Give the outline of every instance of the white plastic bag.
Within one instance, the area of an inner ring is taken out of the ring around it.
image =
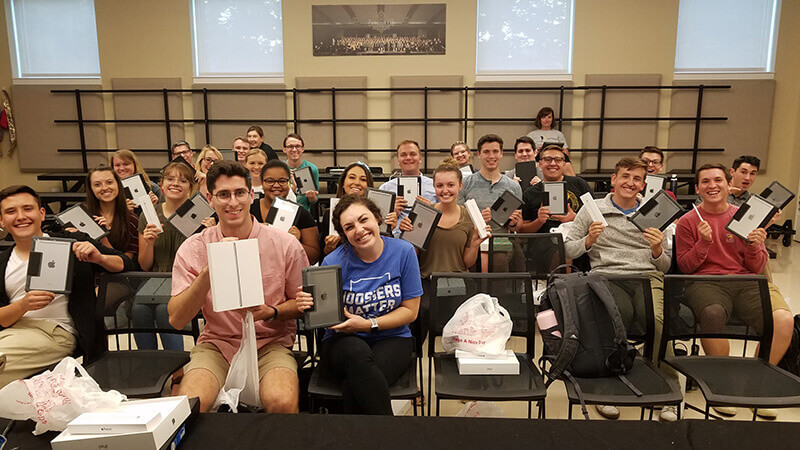
[[[462,408],[456,415],[456,417],[504,417],[505,415],[504,410],[498,406],[494,402],[472,401],[465,404]]]
[[[232,412],[236,412],[239,402],[251,406],[258,407],[262,406],[259,394],[257,343],[252,312],[248,311],[242,325],[242,339],[240,347],[232,359],[224,386],[220,391],[212,409],[216,410],[222,404],[228,405]]]
[[[500,306],[497,299],[481,293],[466,300],[455,312],[453,316],[443,328],[442,343],[445,352],[452,353],[457,349],[477,354],[498,355],[504,353],[506,344],[510,337],[512,329],[512,322],[506,309]]]
[[[46,371],[28,379],[15,381],[0,389],[0,417],[22,420],[31,419],[37,423],[33,434],[38,435],[51,430],[64,431],[68,423],[82,413],[102,408],[116,409],[126,396],[113,389],[105,393],[73,357],[66,357],[51,371]]]

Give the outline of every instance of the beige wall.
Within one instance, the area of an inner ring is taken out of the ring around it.
[[[672,82],[678,9],[678,0],[644,1],[636,0],[576,0],[573,69],[575,86],[585,83],[587,74],[659,74],[666,85]],[[287,87],[295,87],[295,77],[333,77],[364,76],[369,87],[389,86],[392,76],[418,76],[453,75],[462,76],[465,84],[474,85],[476,0],[443,0],[447,5],[447,55],[438,56],[358,57],[312,57],[311,4],[372,3],[376,0],[285,0],[283,8],[284,26],[285,82]],[[180,78],[182,87],[192,87],[190,1],[141,0],[136,2],[121,0],[99,0],[95,2],[103,87],[110,87],[113,78]],[[800,131],[796,126],[800,117],[800,49],[794,44],[800,40],[800,30],[793,26],[800,21],[800,2],[783,1],[775,77],[775,101],[769,143],[770,168],[755,183],[758,190],[774,178],[779,178],[792,188],[797,188],[800,175]],[[3,156],[0,160],[0,176],[4,185],[14,182],[32,182],[33,175],[19,173],[17,160]],[[5,19],[0,24],[0,83],[7,87],[12,84]],[[393,146],[391,128],[387,123],[368,124],[368,146],[378,148]],[[393,113],[389,94],[369,93],[367,105],[370,117],[388,117]],[[657,144],[668,146],[668,124],[658,126]],[[670,110],[670,95],[665,91],[658,104],[660,114],[667,115]],[[569,137],[572,142],[582,142],[582,127],[572,126]],[[577,93],[573,98],[572,111],[584,111],[583,96]],[[185,115],[195,111],[191,96],[183,96]],[[117,140],[113,127],[107,127],[108,146],[114,146]],[[114,114],[114,104],[109,98],[105,103],[105,116],[111,118]],[[37,151],[20,142],[20,151]],[[5,140],[0,146],[5,150],[8,144]],[[41,188],[48,189],[53,186],[41,184]]]

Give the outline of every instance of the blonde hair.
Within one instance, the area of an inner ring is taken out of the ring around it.
[[[145,181],[148,186],[152,182],[144,170],[140,162],[136,156],[131,150],[127,149],[119,149],[112,154],[109,163],[112,168],[114,167],[113,160],[115,157],[130,162],[134,165],[134,173],[143,175]]]
[[[256,155],[260,155],[264,157],[266,163],[267,160],[268,162],[268,158],[265,152],[259,148],[253,148],[248,151],[244,159],[245,163],[247,162],[250,157]]]
[[[202,165],[201,163],[203,159],[207,153],[212,153],[217,156],[218,160],[223,160],[223,156],[216,147],[209,145],[205,145],[200,152],[197,158],[195,163],[198,171],[205,173],[202,169]]]
[[[462,181],[463,175],[460,169],[458,162],[453,157],[448,157],[441,162],[434,171],[433,178],[435,179],[436,175],[440,173],[449,172],[456,173],[460,184]]]

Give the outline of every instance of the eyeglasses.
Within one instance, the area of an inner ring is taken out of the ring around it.
[[[652,166],[657,166],[662,164],[662,161],[658,160],[641,159],[649,166],[654,165]]]
[[[177,183],[175,182],[182,184],[188,184],[191,182],[185,178],[181,177],[177,177],[169,176],[168,177],[164,177],[163,180],[166,184]]]
[[[238,202],[243,202],[248,200],[250,195],[250,191],[245,189],[239,189],[232,193],[229,191],[223,191],[213,194],[213,198],[215,196],[220,203],[228,203],[234,196]]]
[[[212,164],[217,161],[219,160],[217,159],[208,157],[204,157],[202,160],[202,162],[210,164]]]
[[[287,178],[274,179],[272,178],[267,178],[263,179],[262,183],[266,185],[273,185],[277,184],[282,185],[288,185],[290,180]]]
[[[285,148],[290,150],[295,149],[300,149],[304,148],[304,145],[288,145],[283,148]]]
[[[547,164],[555,163],[560,164],[565,162],[565,158],[561,157],[542,157],[541,160],[542,161]]]
[[[186,149],[188,150],[178,151],[173,151],[173,157],[190,155],[194,152],[190,149]]]

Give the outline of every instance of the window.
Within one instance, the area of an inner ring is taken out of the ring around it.
[[[675,65],[675,73],[711,73],[715,72],[746,73],[773,72],[780,4],[780,0],[680,0]]]
[[[478,0],[477,56],[476,75],[553,74],[570,74],[572,69],[572,49],[574,0]]]
[[[94,4],[94,0],[6,0],[7,18],[14,78],[96,78],[100,76],[100,69]]]
[[[281,0],[242,0],[234,2],[227,0],[192,0],[194,74],[197,77],[283,77],[283,44]]]

